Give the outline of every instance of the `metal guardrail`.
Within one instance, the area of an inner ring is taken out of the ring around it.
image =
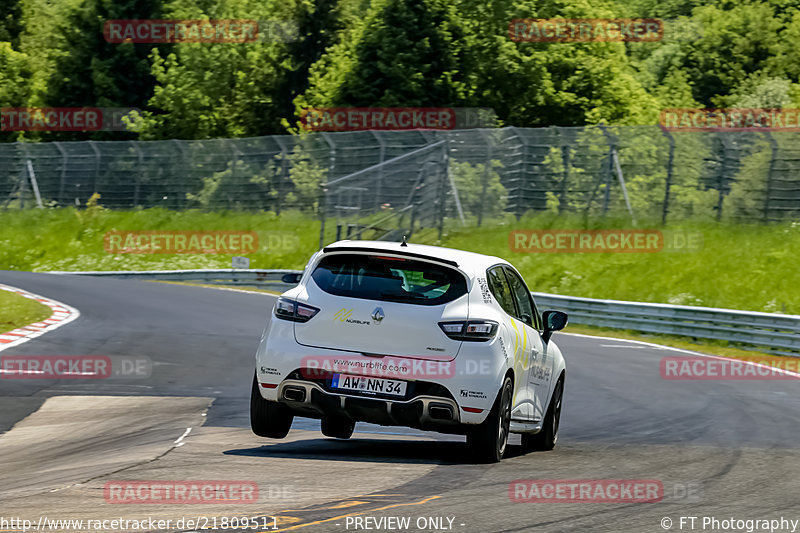
[[[594,299],[533,292],[539,310],[554,309],[567,312],[572,323],[649,333],[666,334],[702,339],[728,341],[744,348],[791,356],[800,357],[800,315],[785,315],[714,308]],[[280,280],[286,274],[300,274],[300,270],[203,269],[199,270],[136,271],[54,272],[54,274],[68,274],[165,281],[190,281],[218,285],[252,286],[284,291],[292,286]]]
[[[287,274],[299,274],[303,271],[295,270],[261,269],[199,269],[197,270],[128,271],[94,271],[72,272],[51,272],[49,273],[64,275],[68,274],[154,281],[167,281],[194,282],[213,285],[244,286],[283,291],[287,290],[294,285],[283,282],[281,278]]]
[[[757,349],[776,354],[800,357],[800,316],[713,308],[651,303],[643,303],[564,296],[533,292],[534,297],[540,309],[555,309],[567,312],[572,323],[651,333],[676,335],[700,339],[712,339],[741,344],[743,349]]]

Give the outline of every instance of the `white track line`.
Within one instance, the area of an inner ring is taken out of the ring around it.
[[[184,440],[186,436],[188,436],[192,429],[190,426],[178,439],[174,441],[175,446],[174,447],[176,448],[184,445],[185,444]]]
[[[77,319],[81,315],[77,309],[62,303],[9,285],[0,284],[0,290],[11,292],[27,298],[35,300],[51,308],[53,312],[50,317],[44,320],[21,327],[9,332],[0,332],[0,351],[22,344],[32,339],[40,336]]]

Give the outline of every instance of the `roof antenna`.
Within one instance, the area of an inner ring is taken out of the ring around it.
[[[404,235],[400,246],[403,247],[407,247],[407,245],[406,236]]]

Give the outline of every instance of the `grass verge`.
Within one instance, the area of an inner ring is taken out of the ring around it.
[[[607,219],[591,221],[571,217],[542,214],[485,222],[483,227],[463,227],[450,220],[440,241],[435,230],[416,232],[410,241],[464,249],[505,258],[519,268],[532,291],[597,298],[705,306],[779,313],[800,314],[800,270],[797,266],[796,250],[800,249],[800,223],[764,225],[738,225],[710,222],[685,222],[669,226],[670,231],[700,233],[703,242],[699,250],[650,253],[526,253],[513,250],[508,235],[514,229],[624,229],[631,226],[628,221]],[[259,237],[258,249],[249,255],[251,268],[302,268],[319,245],[320,222],[303,213],[228,212],[170,211],[159,208],[129,211],[110,211],[97,206],[81,210],[70,208],[0,212],[0,269],[39,271],[58,270],[130,270],[230,268],[232,254],[172,254],[108,253],[104,247],[104,236],[111,231],[254,231]],[[326,226],[326,243],[335,239],[335,221],[329,220]],[[657,227],[641,223],[638,228]]]
[[[39,302],[5,290],[0,290],[0,333],[7,332],[19,327],[23,326],[43,320],[49,317],[52,313],[51,309]]]

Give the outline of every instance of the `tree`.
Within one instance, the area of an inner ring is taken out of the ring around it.
[[[283,120],[291,119],[294,99],[307,90],[309,86],[309,73],[311,68],[322,56],[328,48],[338,41],[338,37],[349,21],[351,23],[361,17],[361,1],[352,2],[345,0],[309,0],[298,5],[296,17],[297,31],[297,39],[288,44],[289,66],[284,72],[276,90],[276,104],[281,109]],[[276,130],[272,133],[284,132]]]
[[[20,0],[0,0],[0,42],[10,42],[14,48],[18,47],[19,42],[18,37],[22,29],[21,18],[22,9]]]
[[[304,107],[352,106],[359,107],[434,107],[457,106],[464,101],[465,87],[461,79],[460,66],[463,33],[456,23],[454,9],[443,0],[381,0],[374,2],[361,21],[346,31],[339,43],[335,45],[310,69],[310,88],[294,101],[298,115]]]
[[[70,52],[55,59],[55,70],[48,81],[45,105],[56,107],[80,107],[87,106],[110,107],[145,107],[152,94],[155,80],[150,71],[149,53],[153,48],[169,46],[138,43],[109,43],[103,35],[104,23],[109,20],[126,19],[161,19],[161,0],[84,0],[82,6],[69,14],[59,27]],[[132,138],[132,133],[96,133],[94,138]],[[59,134],[52,138],[73,138],[75,134]],[[80,139],[85,139],[85,134],[80,134]]]
[[[680,63],[683,70],[692,84],[694,98],[704,107],[725,106],[727,96],[736,90],[741,81],[756,73],[761,72],[766,75],[781,75],[781,66],[774,60],[784,46],[780,41],[780,31],[784,23],[775,16],[769,4],[741,4],[728,9],[722,9],[711,4],[695,9],[694,17],[702,23],[704,29],[702,38],[686,46],[686,52]]]
[[[0,108],[7,107],[24,107],[29,96],[30,88],[31,71],[28,56],[13,49],[10,42],[0,42]],[[7,141],[15,140],[19,134],[15,132],[0,132],[0,140]]]
[[[278,105],[276,90],[291,64],[287,43],[273,39],[268,35],[261,33],[265,38],[255,42],[233,43],[177,43],[168,55],[154,49],[152,56],[152,73],[157,83],[149,103],[150,109],[137,124],[143,139],[231,137],[262,135],[278,131],[281,118],[288,113]],[[204,19],[292,20],[296,2],[263,2],[255,0],[221,0],[208,3],[204,11],[195,6],[181,6],[169,14],[173,18]]]

